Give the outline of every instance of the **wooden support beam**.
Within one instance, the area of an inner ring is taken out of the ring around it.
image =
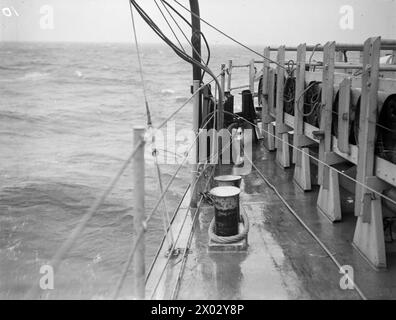
[[[364,183],[366,177],[375,175],[374,169],[375,149],[376,129],[377,115],[378,85],[380,49],[380,38],[371,38],[366,41],[363,60],[364,68],[364,72],[362,76],[362,90],[360,110],[359,129],[359,146],[357,176],[359,182]],[[365,192],[364,188],[357,184],[356,191],[355,212],[356,216],[364,215],[364,221],[369,223],[369,214],[366,212],[362,212],[362,208],[361,203]]]
[[[355,204],[355,215],[358,216],[353,242],[355,247],[374,267],[379,268],[386,267],[386,262],[385,245],[382,216],[382,205],[381,198],[362,186],[361,184],[365,185],[370,184],[376,191],[381,192],[381,184],[372,182],[376,179],[375,174],[375,144],[376,134],[377,108],[379,80],[379,66],[381,39],[380,37],[368,39],[364,44],[362,86],[362,93],[360,110],[359,131],[359,148],[357,172],[357,181],[361,183],[356,183]]]
[[[332,222],[340,221],[342,217],[341,212],[341,208],[339,186],[339,180],[338,173],[333,169],[328,169],[324,175],[323,182],[323,186],[320,187],[317,204],[317,207],[322,214],[323,214]]]
[[[322,108],[320,126],[319,158],[318,169],[318,181],[320,188],[317,203],[317,208],[333,222],[341,220],[341,208],[339,190],[339,186],[338,173],[329,166],[335,162],[337,162],[333,153],[331,144],[332,138],[331,132],[332,122],[332,115],[334,88],[335,42],[328,42],[324,48],[322,88]]]
[[[274,151],[276,150],[275,139],[275,127],[273,123],[274,122],[272,122],[268,124],[268,150],[270,151]]]
[[[277,81],[276,114],[276,126],[275,130],[277,139],[276,140],[277,152],[276,159],[284,169],[290,166],[290,158],[288,142],[288,135],[285,129],[283,110],[284,98],[284,76],[285,74],[283,66],[285,62],[285,47],[281,46],[278,51],[277,60],[278,64],[277,69]]]
[[[297,144],[299,138],[304,132],[304,122],[303,115],[302,111],[304,110],[304,95],[305,85],[306,49],[306,44],[302,44],[297,47],[297,58],[296,81],[295,97],[294,108],[294,129],[295,133],[293,139],[293,143],[295,147],[300,147]],[[297,149],[293,149],[293,163],[296,163],[297,158],[296,157],[297,153]]]
[[[349,142],[349,127],[350,129],[349,123],[350,119],[349,119],[351,100],[351,88],[352,82],[350,78],[346,78],[340,85],[339,95],[338,116],[338,147],[341,152],[349,154],[351,153]]]
[[[330,42],[325,45],[324,54],[324,65],[322,81],[322,108],[320,126],[320,131],[324,132],[324,139],[322,139],[319,145],[319,159],[324,162],[324,154],[331,151],[331,137],[332,115],[334,76],[335,50],[335,42]],[[326,170],[323,164],[319,164],[318,171],[318,176],[319,184],[322,184],[324,171]]]
[[[293,161],[295,164],[294,179],[299,186],[305,191],[311,190],[311,177],[309,152],[309,148],[305,148],[313,142],[304,136],[304,121],[303,117],[304,103],[305,77],[306,57],[306,44],[302,44],[297,47],[297,58],[296,81],[294,112],[294,129],[293,144],[295,148],[293,148]]]
[[[275,139],[268,134],[270,130],[269,126],[273,119],[270,115],[269,104],[270,70],[270,62],[266,58],[270,58],[270,49],[271,48],[267,47],[264,49],[263,56],[267,57],[263,59],[263,70],[262,91],[262,95],[261,99],[262,107],[262,117],[261,121],[262,125],[262,134],[267,143],[268,150],[270,148],[271,141]]]
[[[311,180],[310,165],[309,148],[302,148],[301,151],[303,152],[298,152],[296,155],[296,162],[294,174],[294,179],[299,186],[301,187],[303,191],[307,191],[311,190],[312,186],[311,185]]]

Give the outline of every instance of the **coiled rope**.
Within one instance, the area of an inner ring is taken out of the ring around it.
[[[242,211],[240,215],[241,221],[243,224],[243,230],[236,235],[230,236],[220,236],[216,235],[215,224],[215,216],[211,221],[208,229],[208,233],[211,240],[217,243],[224,244],[226,244],[238,242],[246,238],[249,231],[249,222],[247,214],[243,211]]]

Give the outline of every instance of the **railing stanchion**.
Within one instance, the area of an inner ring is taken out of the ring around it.
[[[144,226],[145,214],[145,206],[144,202],[145,194],[145,170],[144,147],[144,143],[139,148],[134,159],[133,164],[134,188],[134,203],[135,207],[134,220],[135,235],[139,234]],[[145,237],[143,233],[138,242],[136,252],[134,258],[134,265],[135,297],[140,300],[145,299]],[[138,146],[144,138],[145,128],[141,127],[136,127],[133,129],[134,133],[134,147]]]

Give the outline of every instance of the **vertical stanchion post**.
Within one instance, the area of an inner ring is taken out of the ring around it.
[[[333,105],[335,62],[335,42],[327,42],[324,48],[323,59],[324,68],[323,70],[322,93],[322,98],[321,102],[322,106],[320,125],[319,163],[318,166],[318,180],[320,187],[317,202],[317,209],[333,222],[341,220],[342,216],[341,208],[338,172],[334,170],[329,166],[339,163],[344,160],[332,152],[332,120],[333,116],[332,111]]]
[[[229,92],[231,91],[231,87],[232,71],[232,60],[229,60],[228,63],[228,73],[227,84],[226,91]]]
[[[190,158],[194,161],[192,168],[192,180],[191,185],[193,189],[191,191],[191,202],[190,204],[192,208],[196,208],[198,200],[198,194],[197,189],[198,191],[197,175],[199,167],[199,144],[197,138],[192,150],[194,156]],[[193,125],[194,139],[198,137],[199,131],[198,133],[199,127],[199,118],[200,94],[197,94],[193,100]],[[193,80],[193,93],[200,89],[200,80]]]
[[[298,185],[305,191],[311,190],[311,180],[309,150],[308,146],[313,143],[304,134],[304,119],[303,115],[304,105],[305,73],[306,63],[306,43],[299,45],[297,49],[296,85],[294,107],[294,130],[293,143],[296,148],[293,149],[293,159],[295,162],[294,178]]]
[[[143,143],[138,149],[133,162],[134,188],[134,203],[135,207],[134,224],[135,233],[136,235],[140,233],[144,223],[145,217],[145,206],[144,202],[145,194],[145,170],[144,147]],[[145,237],[143,233],[138,242],[136,252],[134,256],[134,270],[135,292],[135,297],[140,300],[145,299]],[[137,147],[144,139],[145,127],[136,127],[133,129],[134,135],[134,146]]]
[[[304,121],[303,117],[304,107],[304,96],[305,82],[306,50],[306,44],[300,44],[297,48],[297,57],[296,80],[296,84],[294,106],[294,130],[293,143],[295,147],[300,148],[305,146],[298,142],[304,135]],[[293,163],[301,164],[300,161],[300,157],[301,153],[297,149],[293,149]]]
[[[262,133],[263,137],[266,137],[268,150],[272,150],[273,148],[271,141],[273,141],[273,137],[268,134],[270,130],[270,124],[274,119],[270,116],[269,95],[269,90],[270,68],[270,63],[268,59],[270,56],[270,47],[265,47],[263,54],[264,57],[263,62],[263,68],[262,91],[261,103],[262,107]]]
[[[361,185],[362,183],[381,194],[386,187],[383,182],[376,177],[375,166],[376,128],[378,109],[379,69],[380,65],[381,37],[369,38],[364,45],[362,84],[362,89],[359,124],[359,134],[358,143],[359,147],[356,179],[361,183],[356,183],[355,202],[355,215],[358,216],[354,235],[353,244],[368,261],[377,268],[381,268],[386,267],[386,250],[384,237],[382,207],[381,197]]]
[[[324,69],[323,69],[322,92],[322,98],[321,103],[322,107],[320,123],[320,130],[323,134],[319,146],[319,158],[322,162],[325,161],[325,153],[331,152],[331,137],[332,115],[333,94],[334,88],[334,80],[335,48],[335,42],[327,42],[324,48],[323,59]],[[320,185],[324,184],[326,189],[328,186],[328,171],[322,163],[318,163],[318,180]]]
[[[268,82],[267,90],[268,96],[268,113],[263,107],[264,114],[266,113],[269,115],[266,120],[268,133],[267,140],[267,147],[269,151],[274,151],[276,148],[275,132],[275,128],[272,124],[275,118],[275,93],[274,95],[275,86],[274,71],[271,67],[269,61],[266,59],[268,63],[267,67],[268,69],[268,78],[267,76]],[[264,56],[270,59],[270,47],[267,47],[264,51]],[[263,87],[263,94],[265,91],[265,87]]]
[[[275,130],[277,138],[276,142],[277,150],[276,158],[283,168],[286,168],[290,166],[290,153],[288,141],[288,134],[289,128],[285,125],[284,120],[284,93],[285,79],[284,81],[285,73],[284,69],[285,61],[285,46],[280,46],[278,50],[277,61],[278,64],[277,69],[277,83],[276,110],[276,126]]]

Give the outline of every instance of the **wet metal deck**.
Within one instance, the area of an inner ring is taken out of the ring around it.
[[[241,205],[249,216],[250,228],[248,239],[249,246],[247,251],[234,253],[224,252],[216,253],[208,251],[208,227],[214,213],[209,206],[202,208],[196,222],[189,252],[177,295],[177,299],[361,299],[356,290],[342,290],[339,284],[342,276],[336,266],[313,238],[303,227],[254,170],[248,174],[243,176],[241,200]],[[293,181],[293,169],[283,170],[274,160],[275,154],[268,152],[262,145],[255,149],[254,161],[264,175],[270,180],[309,227],[335,255],[341,265],[351,265],[354,269],[354,280],[368,298],[396,298],[396,257],[394,253],[387,253],[389,270],[379,272],[372,269],[368,264],[351,245],[355,223],[353,212],[353,203],[348,202],[348,194],[343,192],[343,222],[333,224],[316,209],[317,190],[305,194]],[[176,272],[170,268],[167,272],[167,278],[175,282],[177,278]],[[231,173],[231,168],[223,168],[221,173]],[[160,299],[166,296],[155,296]]]

